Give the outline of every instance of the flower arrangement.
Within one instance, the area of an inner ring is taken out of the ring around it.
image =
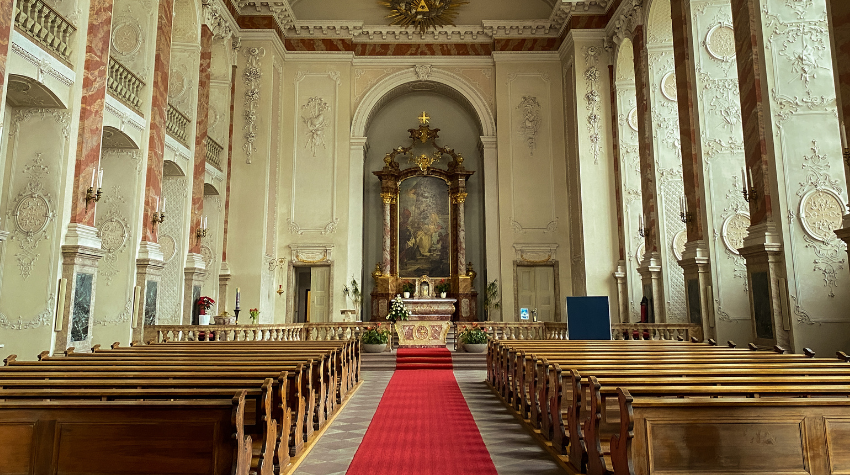
[[[197,305],[199,309],[201,314],[205,314],[211,308],[215,302],[212,298],[205,296],[201,296],[197,301]]]
[[[252,308],[250,309],[249,310],[250,317],[251,319],[253,324],[257,324],[259,319],[260,311],[256,308]]]
[[[408,320],[410,314],[410,310],[406,309],[405,305],[400,296],[397,295],[393,300],[391,306],[389,314],[386,317],[387,320],[394,322],[401,320]]]
[[[484,329],[477,324],[479,323],[473,323],[470,327],[464,326],[460,328],[461,330],[458,336],[459,341],[464,344],[486,344],[488,340],[488,335]]]
[[[404,282],[402,285],[402,292],[413,293],[415,292],[415,285],[411,282]]]
[[[364,344],[387,344],[390,335],[390,331],[381,329],[377,327],[370,327],[361,333],[361,342]]]
[[[448,282],[444,279],[443,278],[440,282],[435,285],[435,290],[438,294],[441,293],[448,293],[450,289],[450,283]]]

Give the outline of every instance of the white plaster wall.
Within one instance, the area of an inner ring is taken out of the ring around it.
[[[515,321],[519,318],[516,306],[514,267],[519,258],[515,245],[534,245],[555,248],[551,258],[559,261],[559,283],[562,300],[559,304],[563,316],[563,298],[572,294],[569,236],[568,232],[570,217],[567,212],[567,184],[564,137],[561,132],[564,126],[561,62],[556,55],[542,57],[537,61],[518,61],[514,55],[496,55],[496,88],[497,104],[499,200],[502,266],[500,284],[503,321]],[[535,98],[540,107],[534,107],[534,126],[528,127],[522,105],[524,98]]]

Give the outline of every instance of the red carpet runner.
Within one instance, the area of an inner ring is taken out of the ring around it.
[[[445,349],[400,349],[397,359],[397,369],[424,369],[435,366],[448,367],[423,371],[395,371],[361,444],[347,472],[352,475],[497,475],[496,469],[451,370],[451,354]]]

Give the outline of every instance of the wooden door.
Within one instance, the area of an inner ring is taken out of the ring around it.
[[[310,321],[315,322],[328,322],[330,309],[330,267],[324,266],[320,267],[311,267],[311,287],[310,291],[311,295]]]
[[[517,268],[518,288],[518,308],[526,308],[531,312],[536,308],[538,321],[554,322],[555,318],[555,307],[554,274],[554,268],[550,266],[521,266]]]

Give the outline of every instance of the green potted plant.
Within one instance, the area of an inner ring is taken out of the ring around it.
[[[484,301],[485,313],[485,317],[487,321],[492,321],[491,314],[491,310],[499,310],[501,306],[501,303],[499,299],[499,291],[497,283],[497,280],[494,280],[488,284],[486,288]]]
[[[435,285],[435,290],[440,296],[440,298],[446,298],[448,293],[450,289],[450,283],[443,279]]]
[[[458,334],[458,338],[463,347],[466,352],[475,353],[482,353],[487,349],[488,335],[484,329],[476,322],[469,326],[464,326],[460,328],[460,333]]]
[[[250,310],[249,308],[250,319],[251,317],[252,324],[258,324],[258,323],[260,312],[257,308],[251,308]]]
[[[361,333],[361,344],[364,351],[368,353],[378,353],[386,351],[390,333],[388,330],[384,330],[377,327],[369,327]]]
[[[210,316],[206,314],[208,310],[215,304],[215,300],[207,296],[204,296],[197,299],[197,305],[199,312],[199,325],[210,325]]]
[[[409,282],[404,282],[402,285],[402,290],[404,298],[410,298],[411,294],[415,291],[415,287],[413,283]]]

